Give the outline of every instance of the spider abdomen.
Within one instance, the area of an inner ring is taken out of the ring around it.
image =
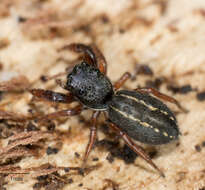
[[[108,111],[109,119],[114,123],[121,129],[127,133],[130,137],[143,143],[150,144],[164,144],[170,142],[170,141],[178,138],[179,132],[176,119],[174,115],[166,105],[157,99],[145,93],[140,93],[136,91],[127,91],[123,90],[117,92],[109,103],[109,107]]]

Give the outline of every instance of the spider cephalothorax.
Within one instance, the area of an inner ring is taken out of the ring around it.
[[[67,81],[66,85],[68,90],[76,97],[86,106],[93,109],[98,110],[106,110],[107,108],[107,101],[109,101],[113,94],[113,90],[112,85],[109,79],[95,67],[85,62],[82,62],[74,67],[71,73],[69,73],[67,77]]]

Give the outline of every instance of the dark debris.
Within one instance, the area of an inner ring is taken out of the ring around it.
[[[103,23],[106,24],[110,22],[110,21],[109,17],[105,14],[103,14],[100,18]]]
[[[28,122],[26,129],[28,131],[38,131],[39,130],[36,125],[35,126],[32,122]]]
[[[195,145],[195,148],[197,152],[201,152],[201,148],[200,145]]]
[[[106,149],[110,152],[107,157],[106,159],[111,163],[113,162],[115,157],[116,157],[125,161],[126,164],[129,164],[134,162],[137,156],[137,154],[130,149],[127,145],[122,146],[124,147],[119,147],[119,142],[104,139],[102,140],[97,142],[96,146],[98,146],[102,147]]]
[[[152,70],[148,65],[144,64],[136,64],[135,72],[134,73],[131,78],[132,81],[135,81],[137,76],[140,75],[146,75],[153,76],[153,74],[154,74]]]
[[[65,180],[67,179],[65,179],[56,172],[55,173],[47,175],[37,177],[38,182],[33,185],[33,189],[36,190],[41,190],[43,188],[46,190],[59,190],[63,188],[66,184],[67,183],[69,183]]]
[[[92,159],[94,161],[98,161],[100,159],[96,157]]]
[[[119,141],[113,141],[104,139],[102,140],[97,142],[96,145],[97,147],[102,148],[100,147],[104,148],[109,151],[109,153],[106,158],[107,159],[109,163],[113,163],[115,158],[117,158],[123,160],[126,164],[130,164],[135,162],[135,160],[138,155],[133,151],[125,144],[121,148],[120,145]],[[154,148],[152,147],[147,150],[147,151],[151,159],[155,158],[157,155],[157,150]]]
[[[27,21],[27,18],[22,16],[18,16],[17,20],[19,23],[23,23]]]
[[[50,131],[54,131],[56,127],[55,123],[51,121],[49,121],[47,126],[47,130]]]
[[[47,155],[56,154],[57,154],[59,150],[58,149],[54,147],[52,148],[53,147],[48,147],[46,151]]]
[[[186,94],[193,91],[196,91],[196,89],[194,89],[190,86],[192,85],[186,84],[188,85],[180,86],[181,87],[173,85],[169,85],[168,84],[167,89],[171,91],[175,94],[177,93],[182,94]]]
[[[43,76],[40,76],[40,80],[43,82],[47,82],[47,77],[45,75],[41,75]]]
[[[153,71],[152,70],[148,65],[144,64],[137,64],[136,71],[137,69],[136,74],[149,75],[153,76],[151,75],[153,75]]]
[[[205,99],[205,91],[203,91],[198,93],[197,93],[196,97],[198,101],[204,101]]]
[[[70,178],[67,180],[68,184],[72,184],[73,182],[73,180],[74,179]]]
[[[159,89],[160,87],[163,83],[163,81],[164,83],[166,79],[163,77],[157,77],[159,78],[155,78],[154,80],[147,80],[145,86],[147,87],[156,88],[154,89]]]
[[[148,153],[151,159],[155,158],[157,155],[158,154],[156,149],[152,148],[154,149],[151,149]]]
[[[106,158],[106,161],[107,159],[109,163],[113,163],[114,162],[114,158],[111,153],[109,153]]]
[[[77,152],[75,152],[75,156],[76,158],[80,158],[80,154]]]
[[[77,186],[82,187],[83,185],[83,183],[81,183]]]
[[[119,184],[114,181],[110,179],[105,179],[104,182],[105,180],[106,184],[103,188],[102,190],[112,189],[113,190],[119,190]]]

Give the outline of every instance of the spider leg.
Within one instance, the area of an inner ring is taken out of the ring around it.
[[[93,52],[95,55],[97,60],[97,64],[100,71],[105,74],[107,73],[107,63],[105,58],[103,54],[102,53],[95,44],[92,44],[91,47],[93,51]]]
[[[137,91],[143,93],[150,93],[159,98],[165,101],[167,101],[174,104],[180,109],[184,112],[186,113],[189,111],[186,109],[175,99],[174,98],[164,94],[153,88],[149,87],[144,87],[146,88],[140,88],[134,89]]]
[[[68,109],[55,112],[45,115],[41,117],[37,118],[37,122],[47,120],[55,119],[59,117],[72,116],[77,115],[81,113],[83,109],[83,106],[81,105],[79,105],[71,109]]]
[[[56,92],[48,90],[38,89],[31,89],[29,90],[31,94],[35,97],[39,98],[40,100],[44,100],[53,102],[66,103],[70,103],[74,101],[74,99],[73,95],[69,93],[69,94],[66,95],[66,94]]]
[[[120,78],[119,80],[118,78],[118,82],[117,80],[114,85],[114,89],[117,90],[130,78],[131,78],[131,74],[129,72],[125,72]]]
[[[93,113],[92,116],[91,121],[92,119],[92,125],[90,129],[90,134],[89,141],[87,145],[83,161],[83,164],[84,166],[90,153],[95,143],[97,135],[97,124],[96,126],[98,115],[99,117],[100,113],[101,112],[97,111]]]
[[[83,44],[77,43],[73,43],[68,45],[67,45],[59,49],[59,51],[65,50],[67,49],[77,53],[84,53],[85,55],[85,60],[89,63],[90,63],[99,69],[102,73],[106,74],[107,66],[107,64],[105,58],[99,49],[94,45],[88,46]]]
[[[141,147],[135,143],[133,141],[130,137],[117,126],[114,124],[110,122],[109,121],[109,126],[118,134],[119,134],[127,145],[137,154],[141,157],[147,162],[154,168],[159,172],[162,177],[165,177],[164,173],[153,163],[151,159]]]

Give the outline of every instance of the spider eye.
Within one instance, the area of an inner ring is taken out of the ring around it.
[[[67,77],[67,85],[70,86],[73,80],[73,78],[70,73]]]
[[[85,90],[83,89],[79,89],[78,94],[82,96],[85,92]]]
[[[92,88],[92,86],[89,86],[86,88],[90,91]]]

